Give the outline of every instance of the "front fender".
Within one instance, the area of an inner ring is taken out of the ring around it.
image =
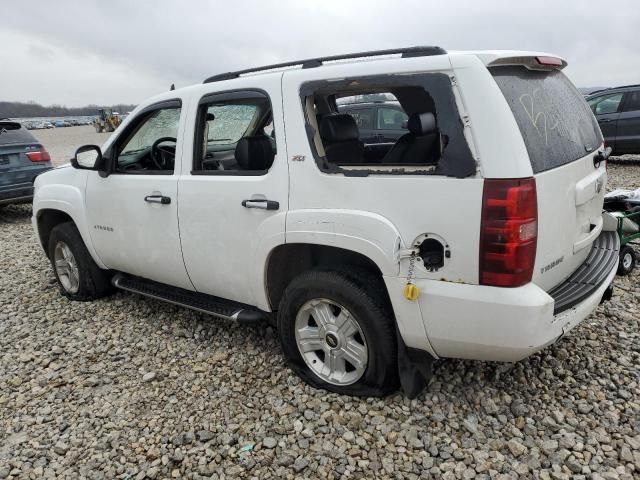
[[[33,202],[33,214],[32,221],[34,229],[39,237],[38,226],[38,217],[46,210],[53,210],[62,212],[68,215],[73,221],[81,236],[86,247],[96,264],[101,268],[106,269],[100,258],[94,248],[89,231],[89,227],[86,220],[84,196],[81,188],[76,185],[70,184],[45,184],[37,184]]]

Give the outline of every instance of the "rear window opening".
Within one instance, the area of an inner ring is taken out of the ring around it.
[[[458,112],[449,76],[439,73],[431,74],[354,78],[334,82],[320,81],[303,84],[301,93],[307,124],[307,131],[316,161],[321,170],[328,173],[341,173],[352,176],[365,176],[371,174],[433,174],[464,177],[476,174],[476,163],[466,142],[463,125]]]
[[[530,70],[523,66],[498,66],[489,69],[508,103],[518,125],[528,152],[534,174],[565,165],[581,158],[594,151],[601,146],[603,140],[597,123],[586,101],[564,74],[560,70],[542,71]]]

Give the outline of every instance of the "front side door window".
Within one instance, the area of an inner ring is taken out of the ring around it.
[[[142,115],[144,116],[126,139],[117,149],[116,172],[121,173],[137,173],[172,174],[175,166],[176,147],[181,108],[161,108]]]

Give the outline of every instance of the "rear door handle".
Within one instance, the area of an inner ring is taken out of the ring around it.
[[[255,208],[269,210],[279,210],[279,202],[271,200],[263,199],[251,199],[242,201],[242,206],[246,208]]]
[[[149,195],[144,197],[144,201],[151,203],[158,203],[163,205],[167,205],[171,203],[171,198],[166,196],[160,195]]]

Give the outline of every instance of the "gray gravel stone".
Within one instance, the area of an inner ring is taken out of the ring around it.
[[[262,441],[263,446],[268,449],[272,449],[276,447],[277,446],[277,442],[275,438],[271,437],[265,437]]]
[[[463,478],[604,479],[640,479],[640,381],[638,377],[640,333],[640,269],[628,277],[616,277],[613,301],[599,306],[594,314],[556,343],[520,362],[510,365],[458,360],[438,361],[429,389],[411,402],[399,394],[380,399],[342,396],[308,387],[283,364],[276,332],[270,327],[222,322],[188,310],[121,292],[97,302],[70,302],[59,295],[50,266],[31,230],[29,206],[8,206],[0,209],[0,466],[0,478],[50,479],[221,478],[274,479],[317,478]],[[609,164],[609,187],[640,187],[640,165]],[[153,372],[157,376],[145,383],[144,376]]]

